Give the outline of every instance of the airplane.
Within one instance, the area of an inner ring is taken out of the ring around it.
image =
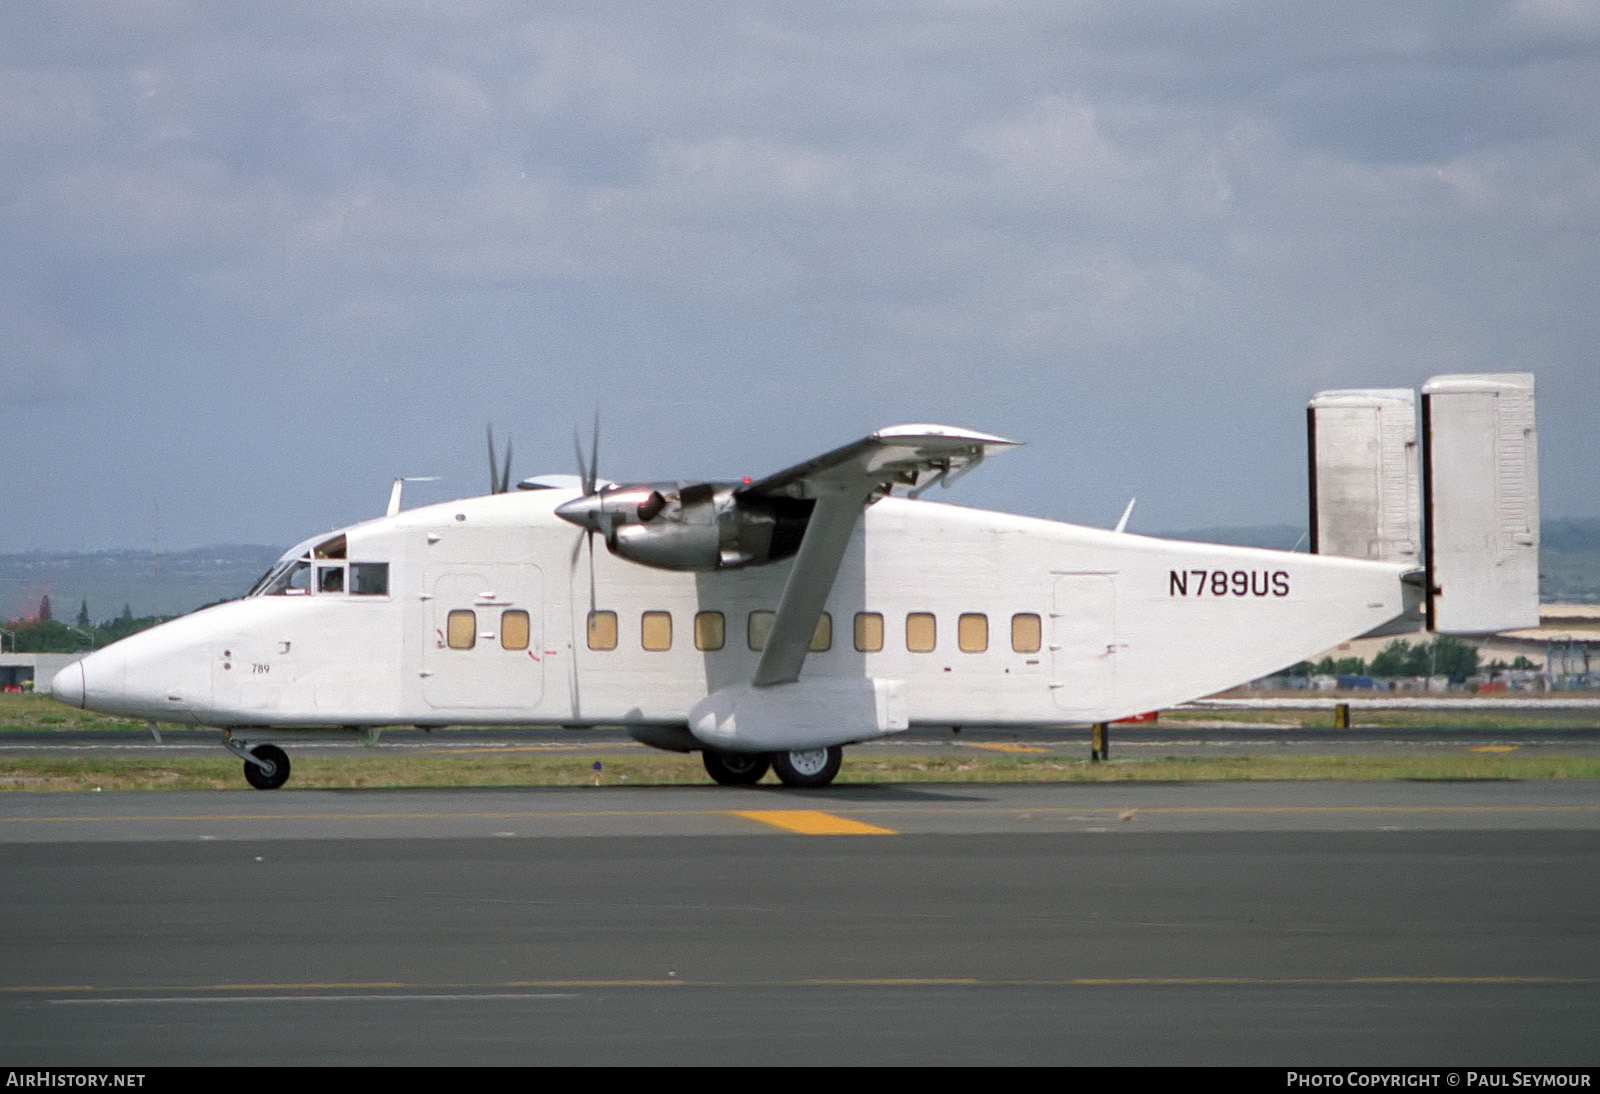
[[[490,435],[491,493],[403,511],[398,479],[386,515],[312,537],[290,548],[243,598],[196,611],[93,652],[52,679],[53,696],[75,707],[136,718],[217,727],[254,788],[281,788],[291,768],[281,743],[340,734],[375,738],[381,726],[621,725],[647,746],[700,754],[709,777],[724,785],[753,785],[771,769],[786,787],[826,787],[839,771],[844,747],[921,726],[1102,724],[1232,688],[1361,635],[1430,629],[1474,634],[1537,624],[1538,490],[1531,375],[1437,376],[1424,385],[1419,433],[1412,391],[1321,392],[1308,406],[1313,553],[1170,540],[1104,529],[960,507],[923,498],[1018,443],[993,434],[941,425],[895,425],[756,481],[615,483],[598,479],[598,434],[579,475],[511,481],[509,461],[499,471]]]

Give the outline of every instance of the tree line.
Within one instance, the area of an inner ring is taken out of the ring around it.
[[[1482,672],[1490,675],[1507,670],[1530,670],[1538,667],[1520,654],[1512,663],[1497,659],[1481,665],[1479,651],[1469,643],[1457,638],[1441,635],[1428,642],[1411,643],[1403,639],[1393,640],[1369,661],[1356,657],[1337,659],[1327,657],[1318,662],[1299,662],[1287,671],[1290,676],[1328,675],[1337,676],[1368,676],[1386,678],[1444,676],[1459,682]]]
[[[6,652],[51,653],[69,653],[100,648],[126,636],[151,627],[173,617],[156,615],[135,617],[127,603],[119,616],[97,623],[91,622],[87,600],[83,601],[74,621],[70,624],[56,617],[49,596],[45,595],[34,615],[0,623],[0,649]]]

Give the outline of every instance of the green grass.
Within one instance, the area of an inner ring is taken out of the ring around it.
[[[1351,709],[1351,726],[1387,728],[1426,728],[1444,725],[1461,728],[1514,729],[1549,728],[1590,728],[1600,721],[1600,711],[1542,711],[1524,708],[1502,712],[1487,710],[1437,711]],[[1305,711],[1269,710],[1165,710],[1159,713],[1158,725],[1170,728],[1195,723],[1206,725],[1222,724],[1295,728],[1333,728],[1333,710]],[[1295,698],[1364,699],[1377,697],[1370,693],[1327,693],[1299,694]],[[1138,734],[1139,725],[1113,725],[1113,734]],[[1593,693],[1571,692],[1552,697],[1571,698],[1600,698]]]
[[[1533,779],[1600,778],[1600,758],[1516,751],[1486,753],[1461,749],[1404,755],[1167,757],[1094,763],[1057,754],[1020,755],[951,747],[948,755],[906,755],[875,750],[869,744],[848,750],[838,784],[957,782],[1054,782],[1284,780]],[[350,788],[420,786],[553,786],[593,784],[595,761],[602,762],[602,785],[705,785],[709,782],[698,757],[602,743],[511,751],[452,749],[442,733],[438,752],[374,749],[335,754],[289,748],[293,768],[290,788]],[[222,789],[243,787],[242,764],[219,747],[216,756],[0,758],[0,790]],[[0,739],[6,731],[109,729],[149,733],[146,725],[68,708],[43,695],[0,695]],[[1226,722],[1294,727],[1331,726],[1331,712],[1162,712],[1161,725]],[[1451,714],[1451,725],[1514,729],[1594,724],[1593,716],[1530,712]],[[1439,724],[1436,713],[1364,712],[1358,724],[1402,727]],[[1112,743],[1139,739],[1140,726],[1119,726],[1112,729]]]
[[[1096,763],[1059,757],[974,754],[961,750],[948,757],[887,755],[863,746],[849,752],[836,785],[899,783],[1029,783],[1146,781],[1360,780],[1506,780],[1600,778],[1600,757],[1540,754],[1455,752],[1432,755],[1340,755],[1297,757],[1247,756],[1220,758],[1169,757]],[[600,784],[610,786],[708,785],[698,756],[596,747],[533,752],[420,754],[367,750],[353,756],[292,752],[291,789],[444,786],[577,786],[595,784],[594,762],[601,762]],[[58,757],[0,760],[0,790],[236,789],[245,786],[239,761],[221,752],[216,757]]]
[[[1352,724],[1359,727],[1432,727],[1444,724],[1464,728],[1510,729],[1592,727],[1600,720],[1600,712],[1566,711],[1543,712],[1527,708],[1507,712],[1481,711],[1448,712],[1391,710],[1387,711],[1352,710]],[[0,736],[9,731],[116,730],[149,734],[148,722],[122,719],[68,707],[48,696],[29,694],[0,694]],[[1333,724],[1333,711],[1285,711],[1257,710],[1209,711],[1167,711],[1160,712],[1158,726],[1177,727],[1192,724],[1211,726],[1221,724],[1299,728],[1330,728]],[[1137,725],[1116,725],[1112,727],[1113,738],[1126,734],[1136,737],[1142,727]],[[1600,698],[1596,693],[1562,693],[1562,697]],[[1343,698],[1372,698],[1372,693],[1351,693]],[[1317,693],[1316,698],[1338,698],[1340,693]],[[1296,693],[1295,698],[1306,698],[1306,693]]]
[[[148,735],[148,723],[111,717],[67,706],[46,695],[0,693],[0,736],[9,731],[75,731],[88,729],[136,731]]]

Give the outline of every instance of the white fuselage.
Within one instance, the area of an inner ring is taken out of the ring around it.
[[[259,595],[205,609],[117,643],[82,660],[82,706],[159,721],[234,727],[301,728],[411,724],[683,725],[692,707],[715,691],[749,681],[761,656],[750,644],[750,614],[777,608],[790,562],[710,574],[658,570],[613,557],[578,531],[552,513],[575,492],[533,489],[423,507],[343,529],[345,565],[387,563],[387,593],[356,596],[348,573],[341,591]],[[1251,680],[1382,626],[1417,607],[1404,565],[1144,537],[934,503],[888,498],[864,510],[826,603],[832,641],[807,657],[801,678],[842,677],[900,681],[913,724],[1099,722],[1167,706]],[[597,638],[588,624],[591,610],[615,614],[614,649],[603,616]],[[721,613],[722,648],[713,648],[717,622],[705,613]]]

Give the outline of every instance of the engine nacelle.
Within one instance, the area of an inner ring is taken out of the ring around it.
[[[743,500],[736,495],[734,485],[692,484],[675,489],[657,490],[652,495],[659,503],[640,507],[636,519],[615,524],[606,536],[607,546],[616,555],[651,567],[687,571],[717,571],[760,565],[791,557],[798,549],[814,503],[808,500]]]
[[[719,568],[721,547],[719,529],[715,524],[694,525],[664,521],[650,523],[636,523],[621,525],[607,540],[607,547],[618,556],[650,567],[680,571],[711,571]]]

